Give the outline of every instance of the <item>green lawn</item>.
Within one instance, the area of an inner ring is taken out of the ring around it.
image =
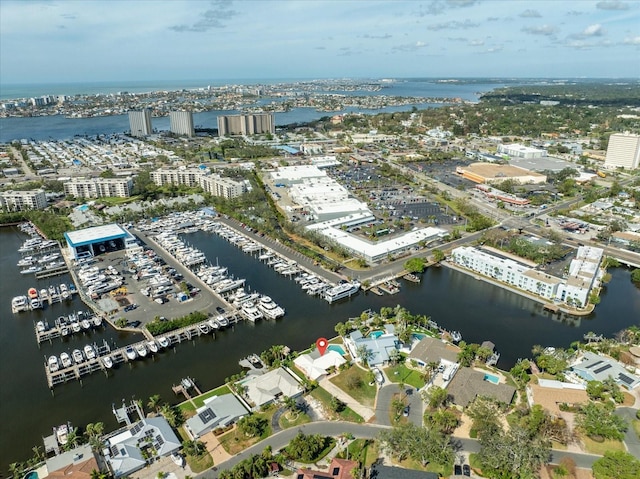
[[[213,390],[207,392],[193,399],[193,401],[197,408],[204,406],[204,400],[214,396],[219,396],[224,394],[228,394],[231,392],[228,386],[224,385]]]
[[[399,364],[397,365],[388,367],[384,369],[385,372],[390,381],[397,383],[403,383],[418,389],[424,387],[425,383],[420,372],[409,368],[404,364]]]
[[[601,442],[597,442],[586,436],[581,436],[581,440],[583,441],[586,452],[591,454],[602,455],[608,451],[621,451],[625,452],[626,450],[624,443],[620,441],[612,440],[605,440]]]
[[[196,406],[190,401],[185,401],[178,406],[180,410],[184,413],[185,413],[185,416],[190,417],[195,414],[196,408]]]
[[[279,425],[284,429],[298,426],[307,423],[311,422],[311,419],[306,413],[298,412],[292,417],[290,417],[290,412],[286,412],[280,416],[279,421]]]
[[[357,366],[352,366],[348,369],[343,371],[336,376],[332,377],[330,381],[344,391],[361,404],[367,406],[373,406],[375,402],[375,398],[377,393],[377,388],[375,384],[369,386],[366,371]]]
[[[335,416],[331,419],[337,419],[350,422],[363,423],[364,419],[354,411],[348,407],[339,413],[332,413],[330,404],[331,404],[332,395],[327,391],[321,387],[317,387],[309,394],[322,403],[325,411],[329,414],[333,414]]]
[[[214,465],[213,459],[209,453],[206,452],[200,456],[193,456],[187,455],[186,460],[191,470],[195,473],[199,473],[209,469]]]

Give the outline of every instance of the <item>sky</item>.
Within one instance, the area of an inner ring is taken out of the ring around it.
[[[412,0],[408,1],[342,0],[140,0],[0,0],[0,84],[194,79],[199,80],[299,78],[505,77],[552,78],[577,77],[640,78],[640,0]]]

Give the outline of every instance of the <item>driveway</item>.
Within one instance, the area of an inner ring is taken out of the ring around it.
[[[628,428],[625,434],[624,442],[629,453],[638,459],[640,456],[640,440],[633,427],[633,422],[636,418],[636,409],[628,407],[621,407],[616,409],[615,414],[623,418],[628,424]]]
[[[416,393],[414,388],[408,387],[404,389],[400,389],[399,385],[395,383],[388,383],[380,388],[378,392],[375,409],[376,415],[376,423],[383,426],[394,426],[391,421],[390,412],[392,408],[392,402],[395,394],[401,394],[401,399],[410,407],[408,419],[411,423],[421,427],[422,423],[422,416],[423,404],[419,393]],[[410,391],[409,395],[406,391]]]

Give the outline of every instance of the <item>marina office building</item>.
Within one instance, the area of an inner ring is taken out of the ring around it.
[[[73,178],[63,184],[65,195],[71,195],[77,198],[125,197],[130,197],[133,186],[133,180],[130,176],[126,178]]]
[[[575,259],[570,262],[569,273],[566,279],[556,277],[535,269],[536,264],[489,247],[478,248],[465,246],[454,248],[451,255],[451,260],[456,264],[470,270],[513,286],[519,289],[539,296],[551,301],[561,302],[580,307],[587,305],[591,288],[599,286],[603,272],[600,267],[604,251],[600,248],[583,246],[579,247]]]
[[[128,114],[129,119],[130,131],[131,136],[138,137],[142,137],[150,135],[152,131],[151,109],[144,109],[139,111],[130,111]]]
[[[40,209],[44,209],[47,205],[47,200],[45,190],[38,190],[16,191],[10,190],[0,193],[0,205],[2,209],[10,212]]]
[[[189,137],[195,136],[195,132],[192,112],[188,111],[172,111],[169,113],[170,123],[170,132],[179,135],[185,135]]]

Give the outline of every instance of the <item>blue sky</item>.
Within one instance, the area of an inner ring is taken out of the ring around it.
[[[404,77],[640,77],[640,0],[418,0],[404,1],[344,0],[250,0],[80,1],[0,0],[0,83],[39,83],[80,81],[269,78]]]

